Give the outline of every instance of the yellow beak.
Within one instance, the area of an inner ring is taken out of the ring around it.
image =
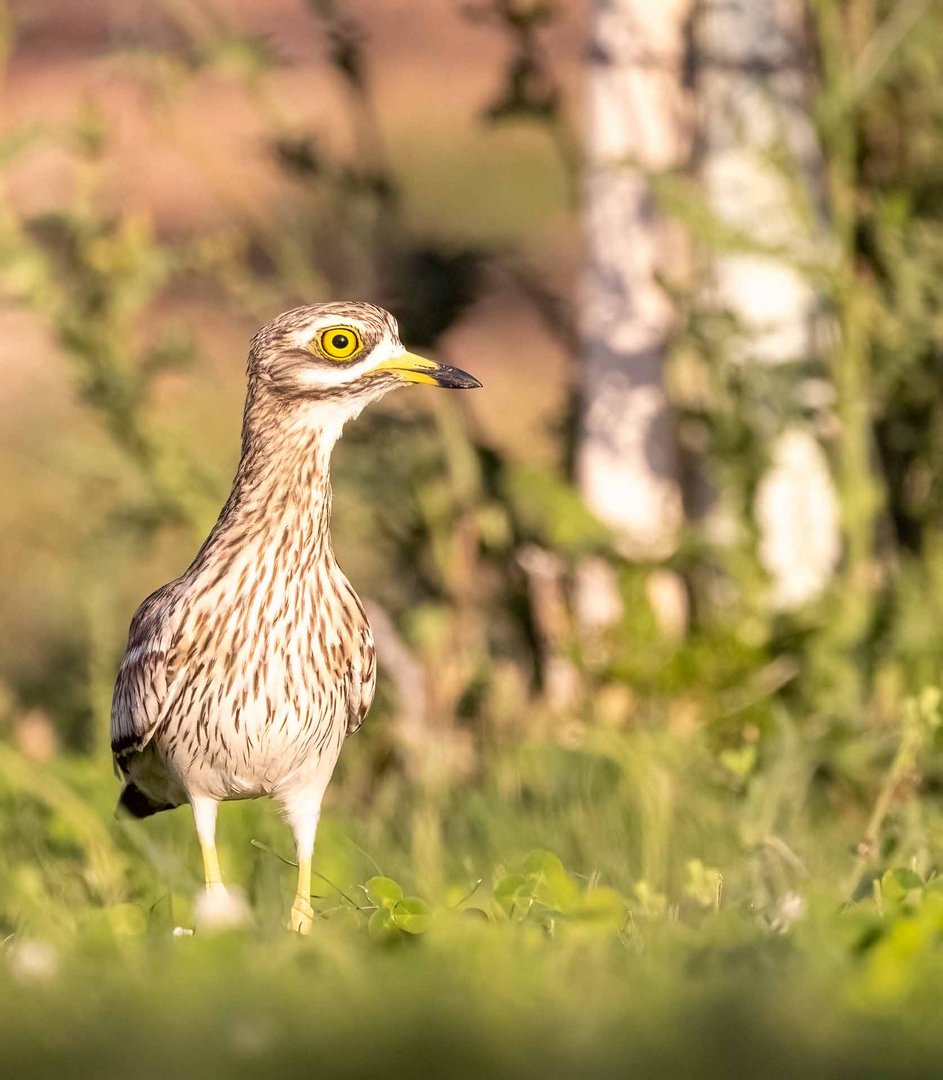
[[[377,365],[374,371],[388,371],[397,375],[405,382],[425,383],[451,389],[462,389],[479,388],[482,384],[474,377],[465,371],[407,352],[403,353]]]

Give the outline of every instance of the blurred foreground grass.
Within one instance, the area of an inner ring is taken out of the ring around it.
[[[759,764],[718,758],[701,736],[653,730],[586,735],[569,748],[537,741],[493,751],[477,775],[439,792],[390,774],[360,799],[355,778],[374,736],[349,744],[345,779],[335,788],[316,851],[318,926],[307,941],[282,930],[292,887],[287,832],[268,802],[228,804],[221,815],[221,851],[227,879],[247,891],[253,925],[241,930],[178,932],[192,928],[200,858],[185,809],[144,822],[117,823],[109,815],[116,787],[103,760],[63,758],[39,765],[4,747],[0,756],[0,826],[5,867],[0,883],[0,923],[7,935],[0,962],[0,1030],[5,1076],[203,1075],[450,1076],[761,1075],[937,1075],[943,1038],[936,1020],[943,983],[943,887],[932,874],[883,864],[872,852],[856,865],[855,840],[866,832],[869,807],[828,812],[820,743],[798,739],[784,716],[778,734],[763,741]],[[887,824],[921,868],[921,840],[939,833],[942,819],[932,803],[894,803]],[[911,732],[885,762],[889,784],[917,735],[936,726],[937,695],[931,692],[910,708]]]

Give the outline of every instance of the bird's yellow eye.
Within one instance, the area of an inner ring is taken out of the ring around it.
[[[321,331],[317,338],[318,351],[330,359],[341,361],[349,360],[356,356],[363,348],[363,341],[358,331],[350,326],[341,325],[329,327]]]

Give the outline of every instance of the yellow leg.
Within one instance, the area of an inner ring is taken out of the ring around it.
[[[223,885],[215,841],[215,828],[217,812],[217,802],[207,797],[193,797],[191,801],[203,860],[205,888],[203,895],[197,900],[195,916],[198,928],[210,931],[226,929],[246,925],[250,920],[250,911],[240,892],[230,893]]]
[[[207,892],[216,892],[224,890],[215,842],[204,844],[201,840],[201,850],[203,862],[205,885]]]
[[[288,923],[289,930],[303,934],[311,934],[314,923],[314,912],[311,903],[312,856],[323,790],[315,788],[307,791],[291,793],[283,802],[286,817],[292,829],[298,861],[298,875],[296,891]]]
[[[314,911],[310,901],[311,887],[311,856],[299,858],[297,889],[288,924],[290,930],[303,934],[310,934],[313,927]]]
[[[194,797],[191,802],[202,855],[206,893],[225,894],[215,843],[215,830],[218,805],[216,801],[203,797]]]

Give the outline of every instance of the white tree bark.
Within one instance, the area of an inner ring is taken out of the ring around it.
[[[809,111],[804,32],[805,0],[702,0],[696,30],[702,149],[701,175],[712,212],[721,222],[764,251],[739,250],[714,253],[711,303],[734,314],[739,329],[734,352],[745,363],[778,364],[805,361],[816,355],[821,320],[819,300],[809,280],[795,264],[821,254],[827,232],[823,208],[820,153]],[[812,600],[826,586],[840,555],[840,518],[837,498],[822,450],[811,431],[794,429],[770,434],[773,467],[760,485],[756,513],[761,536],[760,557],[771,578],[773,606],[791,609]],[[801,505],[806,527],[800,526],[792,512]]]
[[[795,429],[784,432],[773,444],[771,465],[762,478],[757,491],[755,511],[760,534],[760,558],[772,581],[771,604],[781,610],[797,608],[820,594],[827,586],[841,555],[839,506],[824,452],[810,432]]]
[[[615,530],[624,555],[638,559],[663,558],[674,549],[683,514],[672,425],[662,374],[665,346],[673,324],[672,306],[656,278],[668,265],[676,242],[656,206],[645,174],[675,165],[686,158],[688,143],[682,64],[684,52],[683,32],[690,0],[594,0],[587,78],[586,174],[584,192],[587,250],[582,301],[583,367],[581,417],[576,459],[578,483],[589,507]]]

